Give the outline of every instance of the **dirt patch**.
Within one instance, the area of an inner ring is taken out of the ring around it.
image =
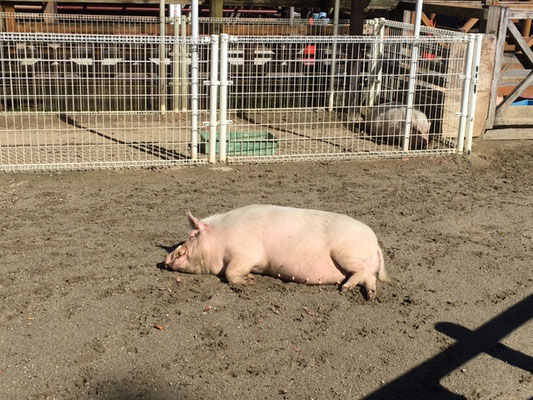
[[[526,399],[533,395],[532,274],[531,265],[533,230],[531,172],[533,168],[533,141],[506,143],[477,143],[473,159],[441,158],[362,162],[298,163],[233,166],[229,169],[202,167],[154,170],[0,174],[0,399],[295,399],[402,398]],[[156,268],[168,250],[187,234],[186,211],[201,217],[252,203],[266,203],[323,209],[347,214],[363,221],[375,230],[383,247],[388,271],[398,282],[396,286],[378,285],[378,301],[366,302],[359,290],[342,296],[335,286],[310,287],[259,276],[255,287],[235,288],[212,276],[181,275]]]

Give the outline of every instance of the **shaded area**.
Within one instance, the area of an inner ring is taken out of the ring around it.
[[[113,137],[83,126],[67,115],[65,114],[59,114],[59,119],[77,128],[81,129],[118,144],[128,146],[137,150],[159,158],[165,160],[187,160],[191,157],[173,150],[170,150],[151,143],[133,142],[127,142]]]
[[[435,326],[438,331],[460,338],[455,344],[376,391],[363,398],[368,399],[411,398],[422,395],[436,399],[460,399],[465,398],[448,391],[440,385],[439,380],[475,357],[482,353],[493,355],[513,365],[528,371],[533,371],[533,358],[514,350],[498,347],[500,340],[533,318],[533,294],[532,294],[473,331],[448,323],[437,323]]]

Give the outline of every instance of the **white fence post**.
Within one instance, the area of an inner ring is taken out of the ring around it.
[[[337,55],[337,41],[336,41],[338,34],[339,7],[340,0],[335,0],[333,24],[333,42],[331,48],[331,60],[330,73],[329,96],[329,112],[333,111],[334,103],[334,87],[336,71]]]
[[[199,39],[198,18],[198,0],[192,0],[191,9],[192,9],[191,24],[191,37],[192,41],[191,52],[191,125],[192,129],[191,146],[191,158],[193,161],[198,159],[198,84],[199,66],[198,43]]]
[[[229,36],[226,34],[221,34],[220,39],[220,90],[219,121],[219,141],[220,145],[219,158],[222,163],[227,161],[226,137],[228,120],[227,119],[228,81],[228,48]]]
[[[187,82],[187,64],[186,60],[187,56],[187,44],[185,43],[186,31],[187,25],[185,16],[181,16],[181,36],[183,40],[182,44],[180,46],[180,62],[181,74],[180,72],[181,80],[181,110],[186,112],[187,108],[188,87]]]
[[[166,51],[165,40],[166,31],[165,14],[165,0],[160,0],[160,35],[161,39],[160,52],[159,62],[160,68],[160,83],[159,87],[160,101],[160,110],[163,115],[166,111],[166,74],[165,55]]]
[[[469,106],[467,126],[466,130],[465,151],[468,157],[471,153],[472,141],[472,137],[474,125],[475,112],[476,108],[477,92],[477,86],[479,75],[480,62],[482,45],[483,41],[483,34],[475,34],[475,47],[473,64],[472,69],[472,78],[470,86],[469,101]]]
[[[467,120],[468,104],[470,90],[471,73],[473,57],[474,47],[474,36],[469,34],[468,41],[466,59],[464,73],[464,78],[463,85],[461,106],[459,128],[457,140],[457,144],[456,148],[458,153],[461,154],[463,153],[465,130]]]
[[[181,96],[179,92],[180,90],[179,84],[181,67],[180,69],[180,53],[178,41],[178,38],[180,34],[179,23],[182,19],[173,17],[173,37],[174,39],[172,55],[173,61],[173,65],[172,69],[173,75],[173,82],[172,86],[173,98],[173,108],[174,112],[179,112],[180,108],[180,102]]]
[[[218,55],[219,39],[218,35],[211,35],[211,44],[210,53],[211,59],[209,83],[210,87],[210,111],[209,134],[209,155],[208,159],[210,163],[216,163],[216,150],[217,128],[217,106],[218,76]]]
[[[404,127],[403,151],[409,151],[410,133],[412,122],[412,116],[414,96],[416,85],[416,77],[419,48],[419,44],[418,42],[421,25],[422,4],[422,0],[417,0],[415,14],[415,24],[413,34],[414,40],[412,49],[408,87],[408,95],[406,115],[406,119]]]

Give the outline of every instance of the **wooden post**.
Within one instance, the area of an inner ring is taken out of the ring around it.
[[[349,86],[350,90],[348,102],[349,102],[348,106],[360,106],[361,93],[359,93],[359,82],[362,68],[358,59],[364,58],[359,54],[362,47],[359,43],[355,43],[348,47],[348,57],[353,60],[349,63],[348,67],[353,77]],[[349,29],[349,35],[358,36],[362,35],[363,31],[365,15],[365,9],[369,4],[371,0],[351,0],[350,24]]]
[[[0,19],[0,32],[4,32],[5,28],[4,19],[2,16]],[[4,11],[4,7],[3,3],[0,3],[0,13],[3,13]]]
[[[3,20],[4,26],[4,31],[9,32],[16,32],[19,30],[17,26],[17,24],[15,18],[11,17],[6,17],[4,21]],[[14,13],[14,5],[12,4],[3,4],[3,11],[7,13]]]
[[[488,115],[485,128],[489,129],[493,128],[495,119],[497,95],[503,55],[509,15],[509,9],[505,7],[496,7],[499,14],[497,31],[496,50],[492,84],[491,86]],[[488,33],[491,33],[496,28],[494,22],[495,16],[491,12],[492,6],[489,10],[489,16],[487,26]]]
[[[500,7],[496,6],[490,6],[488,9],[488,15],[486,20],[481,21],[480,26],[480,32],[490,34],[497,34],[499,25],[500,17]]]
[[[223,16],[223,0],[210,0],[210,14],[209,14],[211,18],[222,18]],[[211,34],[215,34],[218,35],[223,32],[222,31],[222,24],[219,22],[215,22],[217,23],[213,23]]]
[[[527,40],[528,40],[530,36],[531,26],[532,20],[530,19],[526,19],[525,21],[524,19],[522,30],[522,36]]]
[[[55,1],[46,1],[44,5],[43,13],[46,14],[57,14],[57,2]]]

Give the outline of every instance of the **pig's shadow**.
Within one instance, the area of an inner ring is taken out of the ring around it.
[[[162,249],[163,249],[169,254],[175,250],[178,247],[185,243],[185,241],[183,241],[171,246],[159,245],[156,246]],[[166,269],[164,262],[160,262],[156,264],[156,267],[160,269]]]

